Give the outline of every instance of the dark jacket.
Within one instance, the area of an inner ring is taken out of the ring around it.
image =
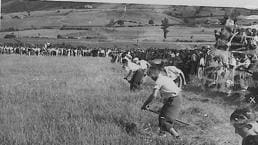
[[[250,135],[246,137],[245,137],[242,142],[242,145],[258,145],[258,135]]]

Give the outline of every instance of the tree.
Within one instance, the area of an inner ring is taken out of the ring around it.
[[[237,21],[238,16],[242,15],[241,14],[237,9],[234,9],[230,16],[234,21],[235,24]]]
[[[164,41],[167,37],[167,33],[170,31],[167,30],[169,26],[169,22],[167,18],[165,18],[161,21],[162,25],[161,23],[161,28],[163,31],[163,33]]]
[[[57,39],[63,39],[64,37],[62,35],[58,34],[57,37]]]
[[[7,34],[3,37],[6,39],[12,39],[16,38],[16,34],[15,36],[12,32],[11,34]]]
[[[183,20],[185,24],[191,23],[190,22],[189,18],[184,18]]]
[[[200,6],[199,8],[198,6],[195,12],[194,16],[198,16],[204,7],[205,6]]]
[[[27,10],[27,15],[30,16],[31,14],[29,10]]]

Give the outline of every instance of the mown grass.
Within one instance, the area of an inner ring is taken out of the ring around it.
[[[134,93],[130,93],[128,84],[123,79],[123,72],[121,68],[118,64],[111,64],[108,58],[43,57],[23,56],[5,56],[1,55],[0,58],[0,123],[0,144],[9,145],[65,145],[141,145],[145,144],[156,145],[170,144],[187,145],[236,145],[238,140],[228,122],[228,117],[232,110],[232,106],[228,106],[215,100],[201,101],[205,98],[204,93],[184,92],[184,103],[181,115],[184,121],[192,123],[196,127],[189,127],[177,126],[177,128],[183,135],[183,141],[176,141],[170,136],[166,138],[151,137],[142,130],[149,124],[155,135],[158,123],[156,115],[140,110],[140,106],[150,93],[153,82],[147,79],[144,86],[144,90]],[[203,114],[208,114],[207,118]]]

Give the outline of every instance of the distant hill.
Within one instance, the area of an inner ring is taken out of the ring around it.
[[[89,3],[68,2],[53,2],[47,1],[29,0],[2,0],[2,12],[5,13],[21,12],[28,11],[38,11],[42,10],[59,9],[64,9],[79,8],[83,8],[84,6],[85,5]],[[95,3],[90,3],[93,4]]]
[[[28,0],[2,0],[2,12],[5,13],[21,12],[28,11],[39,11],[43,10],[60,9],[74,9],[85,8],[84,6],[88,4],[93,5],[94,5],[94,8],[99,8],[103,4],[99,3],[76,2],[62,2],[48,1]],[[207,7],[199,6],[201,7],[183,6],[162,6],[148,5],[144,5],[128,4],[128,8],[147,8],[158,9],[162,8],[165,9],[172,8],[174,13],[186,15],[185,16],[201,15],[211,13],[217,13],[221,14],[222,13],[226,13],[228,14],[234,12],[240,13],[245,15],[258,14],[258,10],[250,10],[242,8],[221,8]],[[113,6],[114,5],[118,5],[120,4],[104,4],[106,6],[109,5],[109,8]]]
[[[124,10],[125,4],[113,4],[76,2],[53,2],[49,1],[27,0],[2,0],[2,13],[3,11],[2,29],[6,30],[10,28],[22,30],[25,29],[56,28],[64,26],[105,26],[113,21],[122,20],[129,22],[136,22],[132,25],[146,25],[150,20],[154,21],[154,24],[160,25],[162,19],[167,17],[172,25],[188,25],[195,26],[204,25],[213,26],[209,24],[219,24],[221,19],[225,16],[231,16],[236,17],[242,15],[253,15],[258,14],[258,10],[250,10],[242,8],[221,8],[197,6],[173,6],[151,5],[126,4],[127,10],[125,14]],[[239,24],[244,25],[255,23],[258,22],[251,20],[241,19]]]

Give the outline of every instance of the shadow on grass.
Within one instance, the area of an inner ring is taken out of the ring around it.
[[[243,99],[244,93],[244,92],[239,91],[239,92],[229,95],[226,93],[211,89],[207,89],[203,90],[202,87],[192,84],[184,88],[185,91],[191,92],[197,95],[203,96],[200,98],[186,98],[189,100],[205,102],[213,101],[215,102],[219,102],[223,104],[234,106],[238,106],[241,105],[246,104],[245,100]]]

